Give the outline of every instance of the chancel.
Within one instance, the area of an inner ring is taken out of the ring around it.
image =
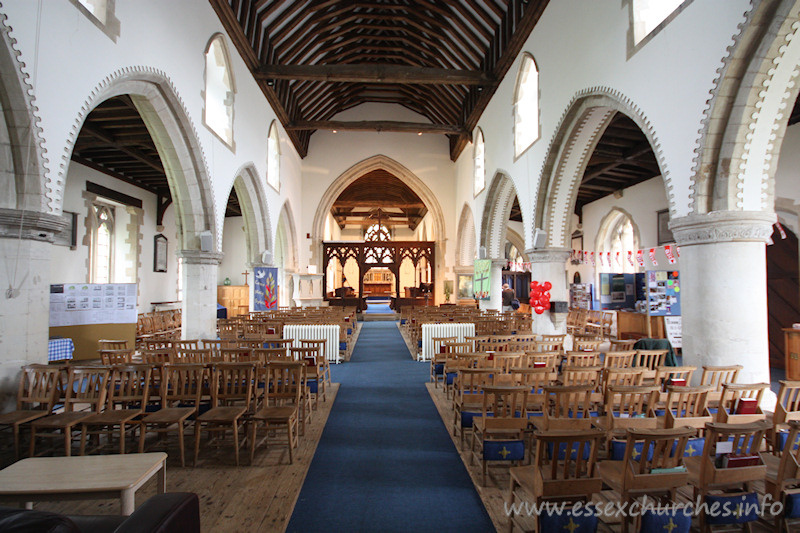
[[[152,530],[178,522],[188,531],[433,530],[707,531],[742,524],[754,531],[791,530],[800,517],[798,436],[800,432],[800,194],[795,169],[800,163],[800,0],[495,0],[318,2],[270,0],[0,0],[0,379],[0,531],[24,518],[43,530],[56,521],[73,531]],[[620,506],[655,502],[654,512],[581,515],[574,503],[596,510],[609,501]],[[526,513],[544,501],[565,504],[556,512]],[[690,517],[674,506],[692,504]]]

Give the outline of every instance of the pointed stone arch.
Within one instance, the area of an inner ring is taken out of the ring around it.
[[[211,182],[196,131],[182,101],[168,77],[162,72],[151,68],[133,67],[117,71],[102,81],[92,92],[83,105],[72,129],[54,182],[50,184],[54,192],[54,207],[60,212],[63,201],[65,182],[73,148],[86,117],[96,106],[114,96],[130,95],[153,140],[164,167],[176,211],[180,250],[200,251],[200,233],[211,231],[216,253],[222,240],[218,237]]]
[[[365,174],[374,170],[385,170],[391,173],[409,187],[420,197],[427,208],[430,216],[439,249],[436,253],[438,257],[444,257],[446,237],[443,211],[435,195],[423,181],[403,165],[390,157],[383,155],[376,155],[355,164],[340,175],[328,188],[320,201],[315,214],[312,231],[312,253],[311,262],[321,268],[322,264],[322,244],[326,217],[339,195],[352,183]]]
[[[604,87],[594,87],[578,93],[567,108],[548,148],[534,204],[536,208],[532,229],[541,228],[547,232],[546,248],[570,248],[570,216],[574,211],[581,180],[589,160],[600,139],[616,113],[623,113],[634,121],[643,132],[654,152],[666,190],[671,216],[676,212],[673,190],[659,142],[647,119],[638,107],[630,100],[617,91]]]
[[[264,187],[252,162],[241,167],[236,173],[232,187],[236,193],[244,220],[246,248],[247,252],[246,262],[250,264],[261,263],[261,256],[262,252],[273,249],[272,233],[268,205]],[[224,226],[224,217],[219,226]]]
[[[283,264],[277,264],[275,265],[292,271],[298,271],[297,236],[293,213],[289,201],[286,200],[281,210],[278,221],[276,230],[278,234],[275,241],[281,240],[286,247],[284,251],[284,259]]]
[[[507,230],[507,224],[513,204],[513,200],[517,193],[512,179],[502,172],[497,172],[493,178],[489,188],[484,206],[481,228],[480,246],[486,250],[487,258],[494,259],[503,259],[503,248],[506,240]]]
[[[506,241],[514,246],[520,254],[520,258],[525,262],[529,262],[529,257],[525,250],[526,250],[525,244],[524,237],[512,229],[507,227],[506,230]]]
[[[465,203],[462,209],[459,221],[456,240],[456,267],[472,267],[477,252],[476,245],[477,240],[475,222],[473,212],[468,203]]]
[[[800,73],[800,2],[793,0],[766,0],[759,3],[751,10],[719,72],[700,134],[692,182],[692,195],[690,201],[690,214],[701,215],[716,211],[773,211],[775,204],[774,179],[788,117],[800,91],[797,78]]]

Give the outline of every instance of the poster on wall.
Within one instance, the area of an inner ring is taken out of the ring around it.
[[[50,286],[50,304],[49,327],[73,326],[95,324],[128,324],[137,322],[137,287],[136,283],[106,284],[74,283],[76,284],[54,284]]]
[[[491,260],[485,259],[487,260],[476,260],[474,264],[474,270],[473,287],[475,294],[475,298],[479,300],[489,300],[491,293]]]
[[[680,292],[679,271],[647,271],[647,285],[648,313],[652,316],[677,316],[681,315],[680,302]]]
[[[277,309],[278,305],[278,283],[277,285],[278,269],[275,267],[254,267],[254,311],[263,311]]]

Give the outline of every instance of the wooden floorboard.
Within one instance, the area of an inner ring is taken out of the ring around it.
[[[193,455],[193,434],[186,437],[187,467],[181,467],[176,443],[171,438],[167,463],[167,490],[171,492],[195,492],[200,498],[201,526],[204,532],[236,532],[285,531],[332,407],[339,389],[339,384],[335,383],[327,392],[327,401],[321,401],[295,451],[294,464],[289,465],[287,447],[274,445],[268,449],[263,446],[257,449],[253,466],[249,465],[249,449],[246,445],[240,452],[240,466],[236,468],[230,442],[225,441],[219,448],[201,448],[198,466],[190,466]],[[35,509],[75,515],[119,514],[119,500],[88,500],[68,502],[41,502],[34,505]],[[136,492],[137,507],[156,492],[156,483],[154,478]],[[5,466],[12,462],[3,457]]]

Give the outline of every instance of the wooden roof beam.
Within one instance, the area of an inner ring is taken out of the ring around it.
[[[401,65],[378,64],[374,65],[356,64],[346,64],[342,65],[269,65],[258,68],[256,78],[262,80],[276,79],[307,80],[333,82],[395,83],[414,84],[443,84],[491,86],[496,85],[497,81],[481,71],[455,70],[436,68],[408,67]]]
[[[354,131],[398,132],[459,135],[465,132],[464,127],[457,125],[418,123],[395,121],[309,121],[301,120],[288,124],[285,129],[289,131],[305,130]]]

